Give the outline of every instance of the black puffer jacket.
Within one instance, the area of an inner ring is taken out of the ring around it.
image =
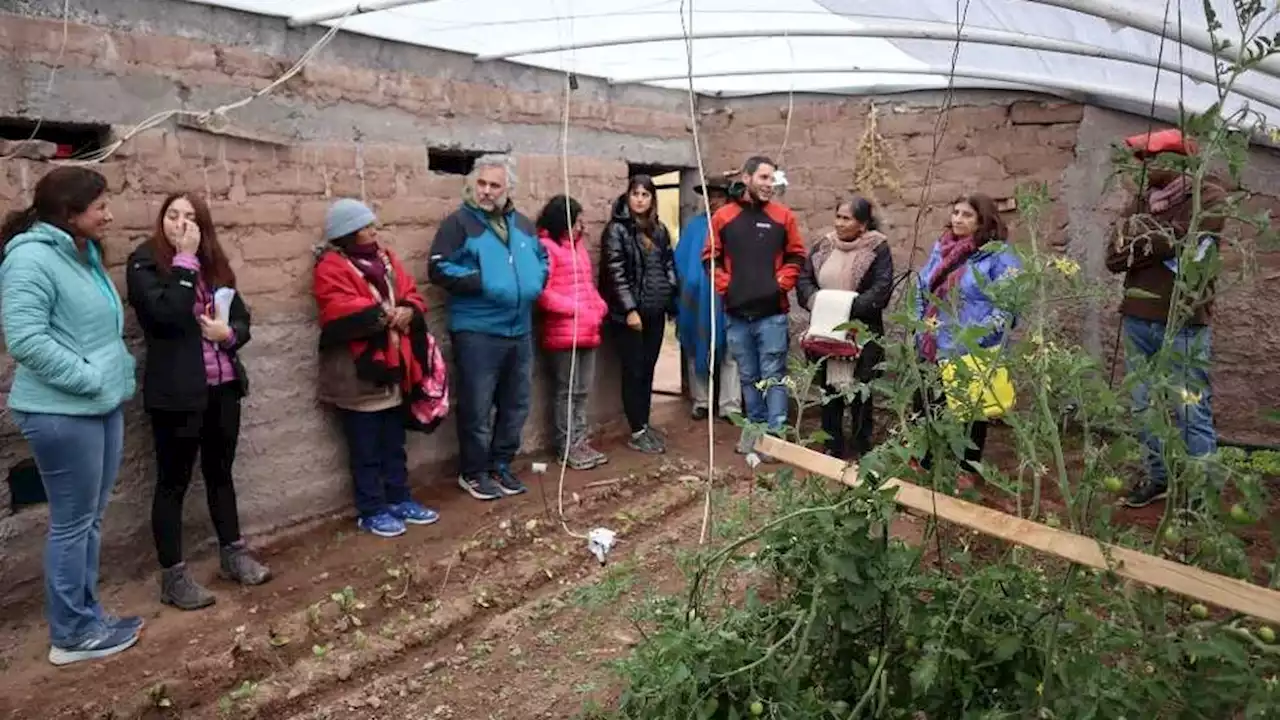
[[[608,306],[610,319],[616,322],[625,322],[626,315],[634,310],[649,309],[661,309],[674,316],[677,284],[670,233],[659,220],[651,235],[660,263],[660,274],[646,273],[645,255],[635,220],[632,216],[625,193],[615,201],[611,219],[602,234],[599,289]]]

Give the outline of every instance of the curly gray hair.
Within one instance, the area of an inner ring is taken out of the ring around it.
[[[504,170],[507,180],[507,193],[511,194],[518,182],[515,158],[508,154],[499,154],[493,153],[480,156],[475,160],[472,172],[468,176],[468,182],[472,183],[482,169],[497,167]]]

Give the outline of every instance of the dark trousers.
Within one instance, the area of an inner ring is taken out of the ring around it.
[[[455,365],[457,404],[457,426],[460,456],[460,471],[463,476],[483,473],[511,464],[520,448],[522,432],[530,410],[533,351],[531,335],[508,337],[472,332],[456,332],[452,337]]]
[[[341,420],[348,447],[350,471],[353,479],[355,502],[360,517],[366,518],[385,511],[389,505],[401,503],[410,499],[407,474],[406,433],[404,411],[400,406],[386,410],[370,412],[340,410]]]
[[[195,461],[199,454],[210,515],[220,544],[226,546],[241,540],[236,496],[232,474],[240,427],[240,391],[237,383],[229,383],[209,388],[206,409],[199,411],[153,410],[149,412],[156,452],[157,484],[152,507],[152,530],[160,564],[166,569],[183,561],[182,520],[185,495],[192,478]]]
[[[817,378],[822,384],[823,391],[829,398],[821,409],[821,424],[823,431],[831,438],[825,443],[828,453],[836,457],[844,458],[848,451],[858,458],[870,450],[873,430],[873,402],[870,393],[866,397],[856,396],[852,400],[848,400],[834,387],[827,385],[825,381],[826,367],[825,362]],[[852,416],[852,434],[846,436],[845,429],[846,412]],[[846,437],[851,438],[846,444]]]
[[[665,336],[666,317],[663,311],[641,311],[642,330],[633,330],[621,323],[615,323],[616,349],[619,354],[621,369],[621,390],[624,412],[633,433],[638,432],[649,425],[655,370]]]
[[[974,447],[966,449],[963,458],[963,470],[977,472],[973,464],[981,461],[986,440],[989,423],[985,421],[975,421],[969,424],[969,438]],[[936,411],[945,407],[946,403],[945,396],[940,388],[934,388],[928,394],[928,403]],[[923,413],[925,409],[925,399],[922,393],[916,392],[913,402],[916,413]],[[932,457],[927,453],[921,461],[921,466],[927,469],[931,467]]]

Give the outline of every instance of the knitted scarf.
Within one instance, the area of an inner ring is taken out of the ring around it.
[[[937,297],[938,302],[928,302],[924,318],[927,324],[934,325],[934,329],[926,331],[921,341],[921,353],[924,359],[932,363],[937,361],[937,327],[940,304],[945,301],[951,289],[958,284],[964,273],[966,261],[978,250],[977,240],[971,236],[956,238],[949,229],[939,241],[942,259],[928,280],[928,292]]]
[[[885,236],[877,231],[865,231],[852,240],[842,240],[833,232],[827,235],[823,240],[831,250],[818,270],[817,279],[819,288],[852,291],[856,291],[875,258],[876,249],[887,240]]]

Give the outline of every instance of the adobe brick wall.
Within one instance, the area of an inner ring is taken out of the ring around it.
[[[873,194],[899,270],[920,266],[948,215],[951,200],[965,192],[982,191],[998,199],[1013,197],[1015,186],[1028,182],[1047,182],[1052,203],[1045,225],[1051,245],[1079,260],[1088,276],[1105,281],[1112,291],[1101,302],[1060,309],[1079,323],[1080,340],[1101,357],[1114,358],[1121,283],[1104,269],[1106,234],[1126,201],[1119,181],[1110,183],[1112,142],[1149,128],[1149,120],[1117,112],[1016,93],[958,92],[940,140],[929,191],[921,202],[942,98],[940,93],[912,93],[879,100],[878,128],[897,164],[900,192],[878,189]],[[739,167],[750,154],[769,154],[783,166],[791,185],[784,200],[795,209],[808,241],[831,229],[834,204],[852,190],[858,147],[870,106],[864,98],[796,97],[789,139],[785,147],[787,97],[773,96],[732,101],[703,117],[708,172]],[[1259,420],[1261,410],[1275,406],[1280,394],[1277,351],[1280,346],[1280,327],[1271,318],[1280,299],[1280,252],[1257,252],[1247,243],[1229,249],[1228,263],[1257,262],[1250,279],[1225,286],[1216,306],[1214,383],[1216,423],[1222,438],[1236,442],[1269,443],[1280,441],[1280,430]],[[1253,207],[1280,209],[1280,154],[1261,148],[1253,150],[1245,180]],[[791,324],[797,332],[807,325],[807,312],[794,310]],[[1017,240],[1017,217],[1006,215]]]
[[[243,351],[251,382],[236,470],[242,520],[251,537],[350,508],[344,445],[330,416],[314,401],[316,318],[310,292],[311,250],[332,197],[364,197],[378,211],[387,238],[418,277],[432,307],[430,321],[450,356],[439,292],[426,284],[426,254],[438,223],[458,205],[464,178],[433,171],[427,146],[510,151],[518,161],[517,205],[532,216],[549,196],[563,191],[559,150],[563,76],[499,63],[481,66],[454,54],[341,34],[312,66],[274,93],[232,114],[235,127],[281,139],[284,144],[254,142],[181,128],[172,121],[136,136],[98,168],[109,179],[115,223],[105,240],[112,275],[123,294],[123,260],[151,228],[164,195],[180,189],[208,197],[218,229],[254,318],[254,339]],[[204,110],[260,89],[320,36],[315,30],[287,31],[282,20],[163,0],[75,3],[52,95],[44,92],[51,64],[59,58],[64,24],[37,15],[62,10],[60,1],[30,4],[29,16],[0,15],[0,115],[110,124],[119,135],[150,114],[176,108]],[[598,237],[613,199],[625,189],[628,162],[692,165],[682,93],[644,89],[625,91],[584,79],[571,102],[570,191],[585,205],[589,236]],[[153,568],[148,518],[154,476],[148,423],[136,400],[128,405],[126,449],[119,483],[105,522],[104,575],[115,576]],[[0,485],[0,603],[37,593],[46,513],[39,507],[9,516],[7,486]],[[457,453],[452,418],[430,437],[410,436],[410,467],[436,476],[448,471]],[[0,209],[24,205],[49,163],[20,159],[0,160]],[[613,355],[605,349],[598,367],[592,414],[601,422],[622,417]],[[526,451],[546,446],[547,408],[541,373],[524,441]],[[194,487],[187,503],[189,549],[212,537],[201,489]],[[0,416],[0,469],[30,453],[10,419]],[[0,404],[12,378],[12,361],[0,353]],[[128,341],[142,359],[136,320],[126,309]]]

